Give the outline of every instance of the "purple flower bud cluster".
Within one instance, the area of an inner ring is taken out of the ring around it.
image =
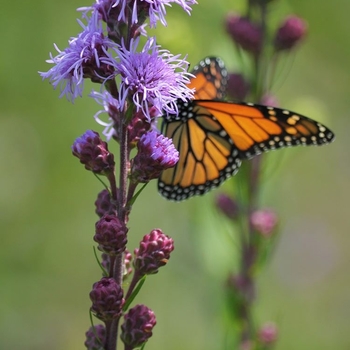
[[[135,256],[134,263],[134,267],[139,276],[142,276],[148,274],[154,274],[158,272],[159,268],[165,265],[168,261],[170,257],[170,253],[174,250],[174,242],[171,238],[166,235],[159,229],[153,229],[149,234],[145,235],[140,243],[140,247],[134,251]]]
[[[92,302],[91,310],[95,315],[99,319],[106,322],[120,317],[122,313],[122,309],[125,302],[123,295],[123,291],[121,287],[114,278],[103,277],[100,281],[94,283],[92,290],[90,293],[90,298]]]
[[[99,134],[91,130],[87,130],[81,137],[77,138],[72,146],[73,155],[79,158],[80,162],[85,165],[85,168],[97,174],[104,175],[108,174],[114,171],[114,167],[115,163],[113,154],[109,152],[108,148],[107,143],[101,140]]]
[[[154,312],[147,307],[143,305],[136,305],[135,307],[131,308],[128,312],[124,317],[124,322],[121,327],[121,338],[125,345],[125,349],[130,350],[142,346],[152,335],[152,331],[156,323],[156,318]]]
[[[106,331],[105,326],[101,325],[92,326],[86,333],[86,340],[84,344],[87,349],[90,350],[99,350],[104,347],[103,346],[105,342],[106,338]]]
[[[127,234],[128,230],[124,222],[120,221],[118,217],[111,215],[104,215],[96,224],[96,232],[94,238],[95,242],[99,243],[98,249],[110,255],[117,255],[121,253],[125,250],[127,241]]]

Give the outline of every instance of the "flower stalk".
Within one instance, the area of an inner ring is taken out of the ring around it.
[[[143,304],[128,310],[131,301],[141,289],[146,275],[157,273],[159,268],[166,265],[174,248],[172,239],[164,234],[160,229],[155,229],[140,242],[140,247],[135,249],[134,275],[127,290],[122,283],[132,274],[130,253],[126,250],[129,215],[133,205],[143,187],[135,194],[137,187],[157,178],[162,171],[175,165],[179,158],[171,141],[156,130],[156,120],[165,113],[177,113],[177,99],[184,101],[192,97],[192,91],[186,86],[189,82],[188,61],[159,47],[154,37],[148,37],[145,27],[148,20],[150,28],[160,23],[166,26],[166,7],[174,3],[180,5],[188,14],[196,0],[161,0],[140,2],[131,0],[96,0],[92,6],[78,9],[82,14],[82,20],[78,20],[83,31],[69,40],[69,45],[64,51],[55,46],[58,55],[50,55],[48,62],[54,66],[46,72],[39,73],[45,79],[49,79],[54,88],[59,87],[62,95],[72,102],[83,93],[85,78],[101,86],[99,92],[94,91],[89,95],[104,108],[95,114],[95,120],[104,127],[103,133],[107,140],[119,142],[119,153],[116,158],[109,149],[109,144],[102,140],[97,132],[89,130],[76,140],[72,147],[73,153],[87,169],[100,178],[106,176],[109,187],[100,192],[95,203],[99,220],[96,224],[94,239],[102,253],[100,264],[107,275],[93,284],[90,298],[92,302],[91,311],[94,316],[104,322],[104,325],[92,326],[86,334],[85,346],[90,350],[96,349],[113,350],[117,348],[120,320],[124,316],[121,328],[121,339],[126,350],[130,350],[144,345],[152,335],[152,330],[156,323],[155,313]],[[146,44],[140,48],[140,34],[146,37]],[[131,150],[137,146],[137,155],[131,160]],[[115,159],[119,164],[119,174],[115,173]]]

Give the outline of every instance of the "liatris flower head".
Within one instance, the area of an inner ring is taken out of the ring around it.
[[[103,321],[108,321],[120,317],[122,313],[122,308],[125,302],[123,295],[123,291],[120,285],[112,278],[103,277],[102,279],[94,284],[91,292],[90,293],[90,298],[92,302],[91,310],[95,315],[98,318]]]
[[[238,218],[239,212],[239,207],[237,202],[230,196],[224,193],[220,193],[216,198],[216,204],[219,210],[227,217],[232,220],[234,220]]]
[[[266,237],[269,237],[274,231],[278,222],[278,218],[276,213],[273,211],[269,209],[260,209],[262,210],[257,210],[252,213],[250,219],[252,225],[255,230],[262,235]]]
[[[166,50],[160,50],[154,38],[149,38],[140,53],[136,51],[140,40],[131,40],[130,49],[123,44],[116,49],[117,56],[120,62],[114,64],[116,71],[121,77],[119,104],[123,107],[126,101],[132,102],[135,106],[136,112],[141,110],[149,122],[154,115],[159,116],[164,113],[177,114],[178,110],[177,105],[177,99],[187,100],[192,98],[192,90],[187,87],[190,75],[187,71],[188,65],[187,61],[171,54]],[[151,107],[154,107],[156,112],[151,114]]]
[[[278,335],[278,331],[277,327],[274,323],[270,322],[263,325],[258,332],[258,338],[261,343],[265,345],[270,345],[276,342]]]
[[[274,41],[274,46],[276,51],[289,50],[296,46],[296,44],[302,40],[305,36],[307,31],[307,23],[302,19],[296,16],[288,16],[279,28],[275,36]]]
[[[236,101],[244,101],[248,94],[250,89],[249,82],[245,80],[244,76],[242,74],[238,73],[231,73],[228,75],[226,92],[228,96]]]
[[[96,213],[100,218],[106,214],[115,215],[117,214],[116,207],[116,203],[113,202],[109,192],[106,188],[99,193],[97,198],[95,202],[95,207],[96,207],[95,211]],[[118,198],[117,200],[114,202],[117,202]]]
[[[62,51],[55,45],[58,55],[54,57],[51,53],[50,55],[51,59],[46,61],[54,65],[48,72],[39,72],[44,79],[49,78],[54,88],[60,87],[61,93],[60,98],[65,94],[68,100],[73,101],[77,97],[82,95],[84,83],[84,79],[89,78],[94,82],[103,83],[105,80],[114,76],[114,71],[109,62],[114,59],[109,54],[108,49],[115,46],[113,42],[104,36],[102,26],[96,15],[93,15],[86,26],[81,22],[79,22],[83,30],[78,36],[70,39],[68,47]]]
[[[154,229],[148,234],[144,236],[142,240],[138,249],[135,249],[134,254],[135,254],[134,263],[135,272],[141,277],[148,274],[154,274],[158,272],[159,268],[165,265],[168,261],[170,257],[170,253],[174,250],[174,244],[173,239],[164,234],[160,229]]]
[[[72,146],[72,153],[79,159],[82,164],[84,164],[86,169],[91,171],[97,174],[103,175],[107,175],[114,171],[114,167],[115,163],[113,154],[108,151],[107,143],[101,140],[99,134],[96,132],[91,130],[87,130],[81,137],[77,138]]]
[[[86,340],[84,344],[87,349],[88,350],[101,350],[103,347],[105,342],[106,336],[106,331],[105,326],[100,324],[100,325],[91,326],[87,332],[85,333],[86,335]]]
[[[136,182],[144,183],[159,177],[162,171],[175,165],[179,159],[179,154],[173,145],[172,140],[155,131],[150,131],[142,136],[137,144],[138,152],[132,162],[131,175],[131,179]]]
[[[227,16],[226,21],[226,30],[233,40],[236,43],[244,50],[251,53],[255,56],[259,54],[262,48],[263,40],[263,33],[261,29],[255,24],[251,22],[248,18],[242,17],[236,14],[232,13]]]
[[[156,319],[155,315],[153,311],[147,307],[143,305],[136,305],[135,307],[131,308],[128,312],[124,317],[124,322],[121,327],[121,338],[125,346],[125,350],[131,350],[135,348],[140,347],[152,336],[152,331],[156,323]]]
[[[121,253],[125,250],[127,241],[127,234],[128,230],[124,222],[123,222],[117,217],[113,215],[104,215],[96,224],[96,232],[94,236],[94,240],[99,244],[98,247],[99,250],[108,254],[109,255],[117,255]]]

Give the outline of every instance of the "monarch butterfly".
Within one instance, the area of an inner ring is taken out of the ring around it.
[[[225,91],[227,79],[227,72],[221,59],[213,57],[208,57],[195,66],[193,71],[194,77],[189,84],[189,88],[195,88],[194,100],[185,102],[178,100],[178,115],[168,115],[163,117],[163,131],[166,136],[173,139],[174,144],[180,155],[179,160],[175,167],[163,171],[158,181],[158,191],[168,199],[178,201],[184,200],[195,195],[201,195],[210,190],[217,187],[226,179],[237,173],[242,161],[253,157],[267,151],[289,146],[306,145],[321,145],[329,143],[334,140],[334,134],[326,127],[320,123],[299,114],[287,110],[248,103],[235,103],[222,101]]]

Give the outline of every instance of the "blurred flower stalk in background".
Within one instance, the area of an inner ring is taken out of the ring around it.
[[[269,320],[259,325],[256,319],[254,309],[254,303],[257,297],[256,282],[256,277],[272,253],[278,234],[278,217],[274,209],[259,208],[259,196],[263,157],[260,155],[243,164],[242,168],[233,180],[236,184],[237,191],[234,196],[230,194],[219,194],[216,199],[216,204],[222,214],[232,223],[232,227],[239,236],[238,261],[237,266],[228,277],[226,282],[227,298],[226,312],[230,315],[226,331],[228,348],[246,350],[265,350],[274,348],[278,335],[278,330],[276,325]],[[277,100],[271,93],[276,71],[277,64],[282,57],[291,53],[295,49],[306,34],[307,26],[303,20],[295,16],[290,16],[284,19],[278,28],[270,28],[269,21],[270,7],[276,5],[276,1],[258,0],[247,0],[246,13],[242,15],[235,13],[228,14],[225,21],[226,31],[230,36],[238,53],[242,60],[242,71],[229,74],[227,88],[227,96],[229,100],[247,101],[272,106],[277,106]],[[236,243],[231,249],[237,249]]]
[[[102,182],[105,188],[98,195],[95,204],[99,219],[96,224],[94,239],[102,256],[97,258],[104,276],[94,284],[89,296],[92,302],[91,313],[103,323],[95,326],[91,316],[92,325],[86,334],[85,347],[90,350],[97,349],[116,350],[119,333],[125,349],[129,350],[143,346],[151,336],[156,320],[155,314],[145,305],[130,306],[143,284],[147,275],[154,274],[167,263],[174,248],[174,241],[159,229],[155,229],[143,237],[138,248],[134,249],[134,258],[126,248],[128,232],[128,218],[134,202],[146,184],[159,176],[162,171],[175,165],[179,158],[172,141],[159,133],[156,127],[157,118],[166,113],[177,113],[177,100],[190,100],[193,92],[186,86],[189,82],[188,64],[185,59],[160,48],[156,43],[156,38],[147,36],[147,26],[156,27],[159,22],[166,26],[166,8],[174,3],[180,6],[189,14],[196,0],[167,0],[145,1],[123,0],[97,0],[92,6],[78,9],[82,15],[82,19],[78,21],[81,26],[81,33],[69,40],[69,46],[61,51],[56,45],[57,55],[51,55],[47,62],[53,65],[49,71],[40,73],[43,78],[49,79],[54,88],[59,87],[62,95],[72,102],[83,93],[85,79],[89,79],[100,86],[99,90],[91,92],[90,97],[104,108],[95,115],[96,121],[104,127],[103,133],[108,141],[116,140],[119,144],[119,152],[117,156],[110,152],[108,144],[94,130],[88,130],[76,139],[72,147],[73,155]],[[131,159],[131,152],[134,148],[137,154]],[[143,186],[137,191],[138,184]]]

